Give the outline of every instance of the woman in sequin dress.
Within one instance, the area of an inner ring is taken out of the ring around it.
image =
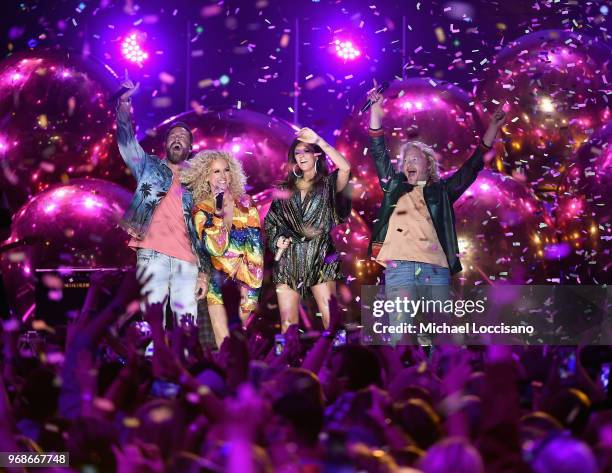
[[[300,299],[311,290],[323,319],[324,328],[329,326],[329,311],[328,304],[330,297],[336,293],[336,280],[342,279],[341,262],[335,250],[330,232],[334,226],[345,221],[351,212],[350,190],[347,185],[350,178],[350,164],[344,157],[311,129],[302,127],[289,150],[288,161],[290,168],[287,179],[279,186],[277,197],[272,203],[265,220],[265,230],[269,247],[276,257],[273,273],[281,318],[281,331],[285,331],[289,325],[297,323]],[[326,154],[337,169],[329,173],[325,158]]]
[[[263,277],[263,247],[259,215],[256,207],[244,189],[246,181],[241,165],[231,154],[218,151],[202,151],[188,162],[188,167],[183,174],[183,181],[192,191],[195,204],[193,216],[198,238],[202,244],[198,251],[205,251],[210,254],[212,266],[208,292],[206,298],[216,341],[218,346],[228,334],[227,313],[223,301],[221,289],[226,280],[233,280],[239,285],[241,297],[240,304],[240,317],[244,324],[257,305]]]

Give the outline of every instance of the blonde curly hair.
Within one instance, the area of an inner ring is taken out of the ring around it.
[[[399,152],[398,168],[399,172],[403,172],[406,152],[412,148],[419,149],[428,161],[428,168],[429,180],[436,182],[440,181],[439,170],[436,153],[431,146],[419,141],[409,141],[402,145]]]
[[[231,154],[227,152],[216,150],[206,150],[198,153],[191,159],[187,161],[184,169],[182,170],[180,180],[184,184],[191,190],[195,204],[213,197],[211,187],[208,181],[211,171],[211,167],[213,162],[218,159],[222,159],[226,161],[229,166],[231,176],[230,191],[234,199],[240,199],[245,193],[246,178],[241,163]]]

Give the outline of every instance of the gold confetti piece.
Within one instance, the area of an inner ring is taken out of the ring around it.
[[[134,417],[124,417],[123,422],[124,426],[128,428],[136,428],[140,426],[140,422],[138,418]]]
[[[202,385],[203,386],[199,386],[197,392],[199,396],[205,396],[210,394],[211,392],[210,388],[208,386]]]
[[[35,330],[43,330],[47,331],[51,333],[55,333],[55,331],[52,327],[48,326],[44,320],[37,319],[32,321],[32,328]],[[61,279],[60,282],[61,284]]]
[[[446,39],[444,31],[442,27],[438,27],[434,30],[437,39],[439,43],[444,43]]]
[[[155,409],[154,409],[149,413],[149,417],[153,422],[160,423],[165,422],[173,418],[173,413],[171,409],[167,407],[160,407]]]

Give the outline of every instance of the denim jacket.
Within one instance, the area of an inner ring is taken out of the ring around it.
[[[148,230],[154,211],[171,186],[173,174],[165,161],[156,156],[149,155],[142,149],[135,136],[129,112],[119,107],[117,111],[117,140],[120,154],[137,182],[137,189],[120,223],[123,228],[133,237],[137,239],[143,239]],[[183,186],[182,203],[184,217],[193,252],[197,256],[199,272],[210,274],[210,257],[198,239],[192,216],[193,200],[191,193],[187,188]]]

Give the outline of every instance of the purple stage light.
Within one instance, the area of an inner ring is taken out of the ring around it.
[[[148,58],[148,53],[143,50],[138,42],[136,33],[132,33],[123,40],[122,45],[122,52],[124,57],[128,60],[137,64],[141,66],[144,61]]]
[[[341,58],[345,60],[354,60],[361,55],[361,51],[354,46],[351,41],[347,41],[335,40],[336,55]]]

